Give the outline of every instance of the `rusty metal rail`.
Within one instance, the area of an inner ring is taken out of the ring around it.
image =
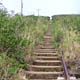
[[[65,73],[66,80],[70,80],[70,76],[68,70],[65,62],[63,50],[62,52],[62,61]]]

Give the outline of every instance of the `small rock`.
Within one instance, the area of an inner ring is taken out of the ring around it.
[[[58,77],[57,80],[65,80],[64,77]]]
[[[26,80],[26,78],[27,77],[23,76],[23,80]]]
[[[76,77],[70,77],[70,80],[77,80]]]

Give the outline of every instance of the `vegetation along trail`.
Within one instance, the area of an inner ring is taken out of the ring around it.
[[[34,60],[32,64],[28,66],[28,71],[26,71],[27,76],[29,80],[57,80],[59,78],[65,79],[69,80],[69,76],[68,71],[66,65],[64,61],[64,57],[58,55],[58,50],[57,49],[53,47],[52,42],[53,42],[52,39],[51,31],[50,26],[47,32],[44,36],[44,38],[43,43],[40,43],[38,48],[39,49],[35,50],[35,56]]]
[[[11,16],[6,12],[8,11],[0,10],[0,80],[73,80],[70,78],[74,78],[74,80],[79,80],[80,76],[80,23],[80,17],[76,15],[54,16],[53,17],[49,25],[49,17],[39,16],[33,16],[35,15],[27,16],[21,16],[17,14],[13,16]]]

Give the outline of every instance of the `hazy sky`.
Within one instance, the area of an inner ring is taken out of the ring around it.
[[[80,0],[23,0],[24,7],[23,12],[24,15],[32,15],[30,14],[38,15],[38,13],[37,9],[40,9],[40,15],[47,16],[49,16],[57,14],[79,14],[80,12]],[[15,12],[16,13],[20,13],[21,4],[21,0],[2,0],[3,5],[9,10],[7,11],[14,10]]]

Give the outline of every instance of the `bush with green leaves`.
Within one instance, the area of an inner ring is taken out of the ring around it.
[[[29,52],[31,49],[35,47],[35,45],[41,41],[43,37],[43,34],[47,31],[48,27],[48,19],[43,17],[30,16],[24,17],[24,16],[22,17],[17,14],[15,16],[11,17],[5,12],[7,11],[1,10],[0,11],[0,66],[1,64],[0,69],[0,79],[3,80],[10,80],[10,77],[14,75],[16,75],[16,73],[17,73],[22,69],[26,67],[27,67],[28,64],[26,64],[25,57],[25,55],[30,54],[33,52]]]

